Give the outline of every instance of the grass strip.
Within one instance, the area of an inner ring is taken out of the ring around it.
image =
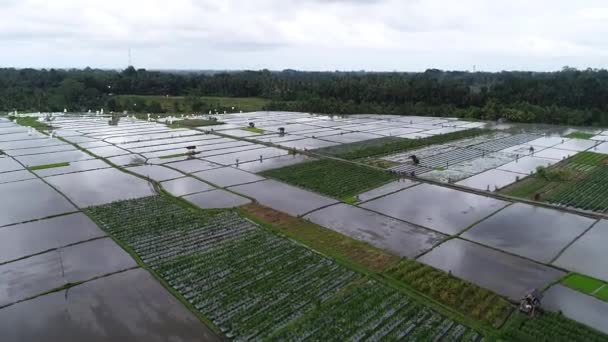
[[[589,139],[593,137],[595,135],[593,134],[582,132],[576,131],[564,136],[564,137],[568,138],[579,139]]]
[[[265,130],[259,128],[253,127],[248,127],[244,128],[241,128],[241,130],[242,130],[254,133],[261,134],[265,133]]]
[[[376,272],[381,272],[391,264],[398,261],[399,257],[364,242],[359,241],[328,229],[301,218],[297,218],[258,204],[249,204],[240,208],[241,214],[256,222],[277,232],[299,241],[322,253],[337,259],[362,265]]]
[[[28,168],[30,171],[34,171],[48,169],[55,168],[66,167],[70,165],[70,163],[68,162],[62,162],[60,163],[45,164],[43,165],[32,166]]]
[[[569,275],[562,280],[562,284],[572,289],[592,296],[605,301],[608,301],[608,285],[606,282],[593,278],[583,275],[574,273]]]
[[[184,119],[186,120],[181,120],[175,121],[167,126],[170,128],[174,129],[183,128],[191,128],[207,126],[221,125],[225,123],[213,120],[197,119]]]
[[[157,158],[162,159],[169,159],[173,158],[182,157],[190,155],[189,153],[178,153],[180,154],[175,154],[160,156]]]
[[[303,163],[263,172],[262,175],[273,178],[320,193],[340,199],[350,197],[384,184],[394,179],[395,176],[385,171],[371,168],[346,162],[329,159],[327,159]]]

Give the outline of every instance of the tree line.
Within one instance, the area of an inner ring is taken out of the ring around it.
[[[579,125],[608,125],[608,71],[595,69],[579,70],[567,67],[555,72],[477,72],[445,71],[433,69],[418,73],[324,72],[303,72],[292,70],[276,72],[266,70],[211,73],[178,73],[151,71],[130,67],[121,71],[90,69],[76,70],[0,69],[0,111],[61,111],[65,108],[74,111],[103,108],[116,111],[132,110],[116,99],[116,95],[141,95],[188,96],[197,105],[175,110],[188,110],[207,111],[207,106],[194,100],[199,96],[259,97],[271,100],[265,107],[269,110],[284,110],[342,114],[369,113],[451,116],[488,120],[504,119],[519,122],[536,122]],[[151,102],[145,110],[154,111],[160,107]]]

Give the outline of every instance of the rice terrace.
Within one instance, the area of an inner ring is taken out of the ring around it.
[[[131,327],[141,321],[150,340],[159,336],[211,340],[511,341],[608,341],[608,268],[605,244],[608,239],[606,180],[608,168],[608,130],[550,125],[507,124],[442,117],[375,115],[320,115],[296,112],[258,111],[241,113],[139,118],[127,114],[75,113],[12,114],[0,119],[0,212],[0,275],[0,329],[9,334],[9,340],[51,338],[61,340],[83,323],[119,324],[120,328],[106,336],[138,336]],[[530,295],[539,296],[541,313],[532,317],[521,310]],[[111,315],[97,318],[94,309]],[[142,323],[160,318],[165,324]]]

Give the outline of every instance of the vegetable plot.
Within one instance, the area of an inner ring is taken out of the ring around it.
[[[543,314],[530,320],[529,317],[520,314],[516,314],[514,318],[508,323],[510,323],[502,337],[506,341],[531,341],[551,342],[560,341],[569,342],[573,341],[596,342],[603,342],[608,341],[608,336],[578,323],[568,319],[562,315],[545,311]]]
[[[87,209],[88,213],[99,222],[100,226],[134,250],[145,263],[225,334],[229,339],[254,340],[285,338],[298,341],[310,337],[323,340],[366,339],[398,340],[403,338],[430,339],[452,336],[456,339],[467,334],[478,337],[477,333],[446,318],[421,303],[417,303],[397,290],[381,284],[335,262],[295,242],[278,236],[231,212],[225,212],[203,215],[185,208],[165,197],[155,196],[142,199],[125,201]]]
[[[606,212],[608,209],[608,167],[601,167],[593,171],[586,177],[580,181],[576,182],[551,196],[547,200],[548,202],[599,212]]]
[[[461,340],[466,334],[474,341],[480,338],[479,334],[414,302],[398,292],[373,280],[364,280],[362,284],[349,288],[332,301],[325,304],[306,319],[278,333],[271,339],[278,340],[286,340],[337,341],[341,340],[354,341],[364,340],[369,341],[398,341],[409,340],[416,341]]]
[[[417,290],[445,304],[458,310],[464,314],[489,323],[497,327],[502,325],[511,312],[512,307],[507,300],[490,291],[452,276],[447,273],[409,259],[404,259],[387,270],[386,274],[390,277],[403,282]]]
[[[268,171],[262,173],[262,175],[274,178],[298,186],[337,198],[346,198],[376,187],[393,180],[394,176],[387,172],[353,164],[334,160],[319,160],[317,161],[307,162]]]

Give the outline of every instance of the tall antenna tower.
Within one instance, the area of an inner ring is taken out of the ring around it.
[[[129,46],[128,51],[128,67],[133,66],[132,61],[131,49]]]

